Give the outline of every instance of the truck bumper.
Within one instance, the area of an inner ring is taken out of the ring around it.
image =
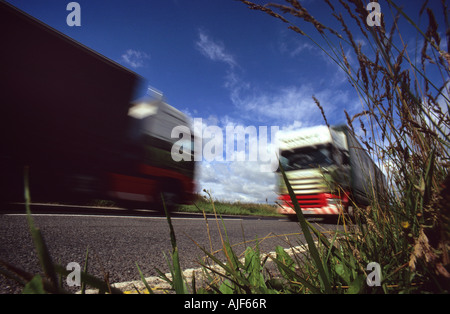
[[[303,208],[302,206],[302,213],[305,215],[337,215],[341,213],[343,211],[338,206],[332,205],[331,206],[314,208]],[[296,214],[295,210],[289,206],[281,206],[278,211],[278,213],[288,215]]]
[[[341,199],[339,196],[327,193],[319,193],[321,194],[309,195],[297,195],[297,199],[304,215],[338,215],[344,212],[345,207],[348,202],[348,198],[345,196]],[[292,203],[289,195],[280,195],[278,199],[281,203],[278,211],[281,214],[289,215],[296,214]],[[338,203],[330,204],[328,200],[338,200]],[[308,205],[308,203],[316,203],[315,206]],[[315,201],[311,201],[312,198]]]

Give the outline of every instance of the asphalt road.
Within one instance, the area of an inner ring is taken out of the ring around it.
[[[168,224],[166,218],[154,212],[130,212],[121,210],[40,206],[32,209],[35,225],[41,229],[54,261],[62,265],[66,265],[71,262],[76,262],[83,266],[87,248],[89,248],[89,273],[103,278],[106,273],[111,283],[135,280],[140,280],[136,265],[138,263],[145,276],[157,276],[156,268],[167,273],[168,269],[164,254],[169,255],[171,248]],[[275,251],[276,244],[287,248],[301,244],[304,239],[298,224],[282,218],[224,217],[224,223],[230,243],[234,244],[236,252],[243,252],[247,246],[255,246],[258,240],[261,252]],[[172,219],[181,258],[182,269],[199,267],[197,261],[204,255],[195,242],[199,245],[209,249],[211,239],[213,250],[221,249],[219,230],[225,235],[222,223],[209,216],[206,222],[202,215],[190,214],[174,214]],[[0,259],[6,261],[31,273],[41,272],[29,231],[25,215],[19,211],[2,209],[0,213]],[[0,275],[0,293],[18,293],[22,290],[15,282]],[[321,227],[332,230],[337,228],[334,224],[321,224]]]

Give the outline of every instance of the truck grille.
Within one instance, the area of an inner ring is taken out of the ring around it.
[[[311,194],[309,195],[296,195],[297,200],[301,208],[311,208],[322,207],[327,206],[327,201],[324,194]],[[282,199],[290,205],[292,205],[292,202],[289,195],[283,195]]]
[[[315,194],[327,192],[327,188],[322,178],[303,178],[301,179],[292,179],[291,178],[290,183],[296,195]]]

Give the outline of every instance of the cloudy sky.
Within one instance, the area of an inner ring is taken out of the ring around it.
[[[79,0],[81,11],[81,26],[68,26],[66,22],[68,0],[7,0],[12,4],[105,56],[129,68],[148,80],[148,84],[163,92],[168,103],[189,115],[192,119],[201,117],[204,127],[214,125],[224,129],[228,126],[256,126],[278,126],[280,130],[325,124],[322,115],[312,98],[313,94],[319,100],[330,124],[346,124],[344,108],[352,115],[361,111],[361,105],[357,95],[348,82],[344,72],[310,40],[288,29],[287,25],[261,12],[249,10],[242,2],[230,0]],[[275,173],[260,171],[257,162],[202,161],[199,165],[199,189],[209,189],[214,197],[220,199],[256,202],[274,201],[276,197],[276,177]],[[318,20],[324,20],[340,31],[339,25],[330,19],[329,7],[320,1],[305,0],[301,1]],[[422,0],[399,1],[407,6],[413,17],[417,17]],[[380,1],[382,11],[388,24],[393,18],[385,1]],[[357,61],[351,56],[351,46],[343,46],[350,62],[356,66]],[[366,44],[360,32],[355,30],[354,37],[364,48]],[[320,42],[320,37],[310,26],[302,28]],[[440,1],[432,0],[429,5],[436,6],[436,12],[441,12]],[[420,23],[426,24],[426,16],[422,15]],[[405,40],[415,40],[404,32]],[[439,30],[443,35],[445,31],[442,26]]]

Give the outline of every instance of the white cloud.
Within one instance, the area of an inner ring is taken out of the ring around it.
[[[145,64],[146,60],[150,59],[150,55],[144,52],[136,50],[130,49],[129,49],[121,56],[121,60],[127,65],[133,68],[134,69],[140,68],[145,66]]]
[[[266,168],[261,168],[262,165],[267,165],[274,160],[268,161],[266,156],[258,155],[257,161],[249,161],[250,157],[249,138],[245,138],[245,143],[244,147],[239,146],[233,134],[233,147],[230,155],[227,150],[227,136],[226,127],[232,127],[235,131],[239,126],[245,129],[245,125],[229,116],[225,116],[220,118],[211,115],[206,118],[199,119],[195,119],[196,123],[197,135],[210,127],[217,127],[222,130],[223,142],[223,157],[221,161],[215,160],[206,160],[204,155],[201,161],[197,163],[197,179],[199,192],[205,189],[210,191],[213,197],[220,200],[248,202],[266,202],[273,203],[276,198],[276,174],[267,170]],[[211,140],[208,138],[204,138],[201,143],[202,153],[205,154],[205,144]],[[245,161],[238,161],[237,154],[244,152],[245,157]],[[267,130],[267,136],[269,140],[274,139],[271,130]],[[271,143],[266,148],[268,152],[273,151],[273,147]],[[257,136],[257,145],[260,145],[261,137]]]
[[[273,92],[255,93],[249,93],[250,88],[241,89],[241,85],[237,83],[241,80],[236,74],[235,81],[228,80],[231,98],[239,114],[237,118],[227,115],[221,117],[211,116],[203,120],[202,130],[211,125],[218,126],[222,129],[225,137],[225,130],[227,126],[236,127],[241,125],[244,129],[248,126],[243,122],[248,120],[254,123],[260,122],[260,125],[254,125],[257,129],[261,126],[268,126],[269,150],[274,150],[273,143],[273,134],[269,131],[271,126],[279,126],[281,130],[290,130],[324,123],[320,110],[311,98],[315,91],[311,86],[289,87]],[[199,163],[199,182],[200,190],[206,189],[211,191],[213,197],[220,200],[264,203],[267,199],[270,204],[276,200],[277,182],[277,173],[261,171],[261,165],[266,163],[261,162],[261,157],[256,161],[250,161],[245,161],[203,161]],[[348,103],[348,96],[346,92],[326,89],[314,94],[320,101],[329,119],[338,112],[342,111],[336,104]],[[237,145],[233,153],[238,153]],[[245,151],[247,158],[249,152]],[[222,152],[226,153],[226,147]]]
[[[299,44],[299,45],[289,52],[289,53],[291,57],[295,57],[300,55],[306,51],[313,52],[315,51],[316,47],[311,44],[307,42],[303,42]]]
[[[325,124],[320,111],[311,96],[315,95],[318,98],[325,110],[325,114],[334,114],[337,105],[348,102],[348,95],[340,89],[336,88],[335,82],[346,80],[345,73],[333,63],[339,79],[334,77],[327,83],[325,88],[318,91],[313,87],[312,83],[302,85],[298,87],[294,86],[285,87],[269,91],[265,90],[262,91],[254,88],[250,82],[244,80],[240,74],[238,65],[233,56],[227,52],[225,46],[220,42],[212,40],[204,31],[199,30],[199,39],[196,43],[197,49],[206,57],[211,60],[226,63],[229,67],[224,78],[224,87],[229,90],[230,99],[241,118],[256,121],[265,121],[266,126],[268,121],[274,125],[283,126],[298,121],[305,125]],[[311,50],[316,49],[310,43],[300,43],[292,53],[297,54],[302,50]]]
[[[301,86],[289,86],[277,89],[265,90],[260,90],[244,79],[239,70],[238,64],[232,54],[227,51],[223,43],[213,40],[203,31],[199,31],[199,39],[195,42],[196,47],[201,54],[210,60],[224,63],[228,65],[224,79],[224,86],[229,92],[230,98],[235,110],[234,114],[221,117],[209,117],[203,120],[202,131],[209,125],[215,125],[225,130],[226,126],[241,126],[246,129],[245,121],[252,121],[255,127],[264,126],[279,126],[281,130],[286,130],[315,125],[324,123],[320,110],[312,98],[314,94],[325,110],[327,117],[334,117],[340,106],[349,102],[347,93],[329,84],[319,90],[313,87],[313,83],[305,84]],[[201,161],[199,165],[199,173],[198,178],[200,190],[206,189],[211,191],[213,198],[232,201],[255,202],[266,202],[273,203],[276,199],[277,173],[261,171],[261,161]],[[295,56],[303,50],[313,50],[312,45],[304,44],[292,52]],[[273,143],[269,142],[269,147],[273,150]],[[272,140],[272,133],[267,136]]]
[[[276,199],[276,173],[267,172],[263,173],[259,171],[259,162],[202,162],[199,171],[199,183],[201,190],[205,189],[211,192],[212,197],[219,200],[249,202],[266,202],[273,203]]]
[[[331,120],[335,115],[340,106],[349,102],[348,93],[341,90],[336,90],[326,89],[318,91],[314,89],[311,85],[303,85],[299,87],[292,86],[283,88],[276,91],[257,93],[256,92],[249,96],[244,96],[234,97],[235,105],[242,110],[242,114],[250,117],[254,120],[263,121],[268,121],[283,128],[294,125],[299,127],[303,127],[325,123],[319,108],[312,98],[313,94],[319,101],[324,110],[327,120]]]
[[[223,62],[227,64],[231,67],[237,66],[237,64],[233,56],[227,52],[226,53],[225,47],[223,43],[218,41],[215,41],[208,36],[205,31],[199,29],[199,40],[195,43],[197,49],[206,57],[213,61],[218,61]]]

